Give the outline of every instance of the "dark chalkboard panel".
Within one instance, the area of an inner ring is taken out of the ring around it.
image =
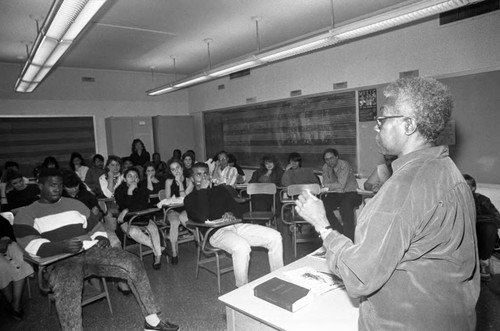
[[[264,154],[275,154],[284,166],[289,153],[298,152],[303,156],[303,166],[320,169],[323,164],[322,155],[324,149],[331,147],[336,148],[340,153],[342,158],[350,162],[355,170],[356,166],[356,116],[355,91],[291,99],[281,101],[257,104],[216,111],[204,112],[204,119],[207,157],[211,157],[217,152],[223,149],[236,156],[240,165],[245,166],[257,166]]]
[[[86,159],[90,158],[95,152],[95,145],[94,122],[93,117],[90,116],[86,117],[8,117],[0,118],[0,138],[3,143],[3,147],[0,151],[0,163],[2,167],[5,162],[10,160],[18,162],[24,175],[28,177],[32,176],[32,170],[35,166],[40,165],[46,156],[52,155],[58,160],[60,167],[68,168],[69,159],[72,152],[79,152]]]

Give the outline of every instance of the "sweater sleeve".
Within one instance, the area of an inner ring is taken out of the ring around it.
[[[197,190],[196,189],[184,198],[184,206],[189,218],[193,221],[199,223],[203,223],[209,218],[210,212],[208,193],[209,189],[205,189]]]

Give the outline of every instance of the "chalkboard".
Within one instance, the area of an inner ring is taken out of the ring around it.
[[[263,155],[268,154],[273,154],[279,158],[283,167],[286,163],[289,152],[299,152],[303,159],[303,166],[320,169],[323,164],[322,153],[327,148],[335,148],[341,153],[341,158],[350,162],[355,170],[357,166],[356,148],[357,144],[355,91],[339,93],[333,93],[245,106],[222,110],[204,112],[205,137],[207,157],[211,157],[220,150],[224,150],[235,155],[240,165],[245,166],[258,166]]]

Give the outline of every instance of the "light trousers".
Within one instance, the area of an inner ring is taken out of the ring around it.
[[[232,255],[232,261],[234,270],[236,286],[239,287],[248,283],[248,271],[251,247],[254,246],[268,248],[268,255],[271,272],[283,266],[283,247],[281,234],[277,231],[268,227],[252,224],[237,224],[224,227],[216,231],[210,238],[210,244],[215,247],[222,249]]]

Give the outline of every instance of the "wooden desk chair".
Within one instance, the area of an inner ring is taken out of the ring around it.
[[[251,223],[255,222],[259,223],[264,222],[270,227],[276,217],[276,195],[277,189],[275,183],[250,183],[246,189],[246,191],[250,198],[250,211],[244,213],[242,217],[243,221],[250,221]],[[255,198],[255,195],[268,195],[272,196],[272,205],[271,210],[267,211],[253,211],[253,206],[252,197]]]
[[[123,248],[130,251],[131,245],[126,246],[127,238],[134,240],[130,235],[130,230],[131,226],[138,226],[142,231],[146,233],[151,237],[148,229],[146,220],[141,220],[141,217],[147,216],[147,221],[162,209],[156,208],[150,208],[140,211],[130,212],[125,215],[125,221],[127,224],[126,230],[123,235],[123,243],[122,241]],[[144,251],[141,243],[137,243],[139,246],[139,256],[142,261],[143,256],[148,255],[153,253],[153,250],[150,248]]]
[[[223,250],[212,246],[209,242],[210,233],[222,227],[240,222],[242,221],[240,220],[230,223],[213,224],[199,223],[188,220],[187,226],[195,230],[195,238],[198,247],[197,252],[196,279],[197,277],[198,279],[200,267],[217,276],[218,288],[218,293],[220,294],[221,288],[220,275],[233,271],[232,258]],[[221,265],[221,261],[228,259],[231,261],[230,266],[222,268]],[[209,265],[213,262],[215,262],[215,269]],[[202,228],[209,229],[204,233],[200,230]]]
[[[32,256],[26,253],[24,255],[24,260],[29,263],[37,267],[38,283],[40,291],[48,296],[49,304],[49,312],[51,307],[51,303],[54,299],[52,293],[52,289],[48,285],[45,279],[44,274],[46,272],[46,268],[52,264],[65,259],[79,254],[84,251],[77,253],[66,253],[44,258]],[[111,315],[113,313],[110,298],[105,277],[100,277],[102,284],[102,291],[97,294],[84,298],[82,295],[82,307],[101,299],[106,298]]]
[[[300,243],[310,242],[318,239],[316,238],[298,238],[297,233],[298,227],[302,224],[310,224],[303,219],[303,218],[296,214],[295,209],[295,200],[304,190],[308,189],[314,195],[319,195],[321,190],[319,184],[299,184],[295,185],[291,185],[286,188],[286,195],[291,199],[282,200],[281,215],[282,222],[289,227],[291,234],[292,239],[292,243],[294,250],[294,256],[297,257],[297,244]],[[289,216],[284,213],[288,208],[290,211]]]

